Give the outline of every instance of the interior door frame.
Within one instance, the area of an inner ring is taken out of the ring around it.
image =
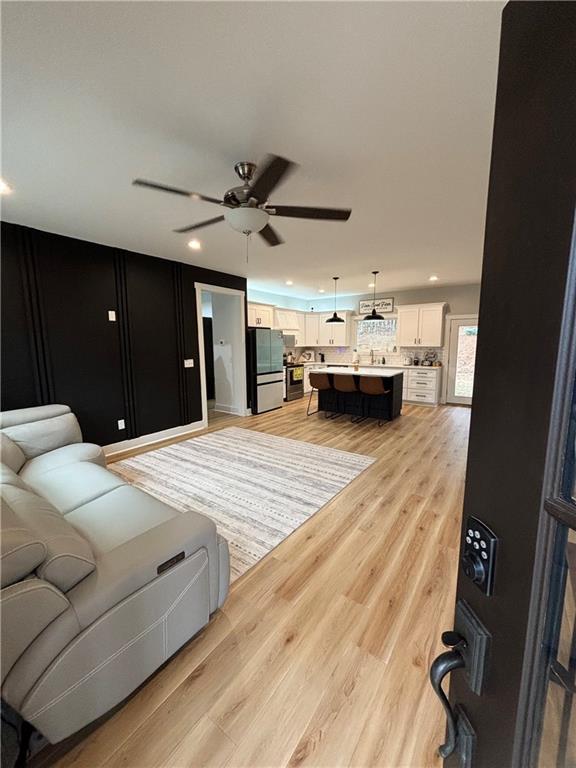
[[[238,321],[241,329],[242,347],[240,358],[239,375],[234,382],[234,399],[238,409],[234,415],[247,416],[251,412],[246,408],[247,396],[246,347],[246,314],[245,310],[246,298],[245,291],[202,283],[195,283],[199,350],[199,356],[201,388],[202,428],[206,428],[208,424],[208,408],[205,361],[205,347],[203,326],[202,301],[202,291],[237,296],[241,299],[239,303]]]
[[[450,358],[451,334],[451,320],[462,320],[471,318],[475,318],[477,326],[479,314],[477,313],[451,314],[445,316],[444,338],[443,355],[443,364],[444,374],[442,382],[441,395],[441,404],[448,404],[448,386]],[[458,405],[456,402],[454,405]]]

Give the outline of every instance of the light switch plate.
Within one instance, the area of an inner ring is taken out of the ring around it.
[[[124,430],[125,428],[125,421],[124,419],[120,419],[117,423],[118,423],[118,430]]]
[[[116,312],[113,310],[109,310],[108,313],[108,320],[111,322],[116,322]]]
[[[185,359],[184,362],[184,367],[187,368],[193,368],[194,366],[194,359]]]

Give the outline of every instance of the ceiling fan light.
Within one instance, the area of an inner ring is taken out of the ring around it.
[[[224,216],[228,224],[235,230],[246,234],[261,231],[268,224],[269,214],[265,211],[259,208],[241,206],[236,208],[230,208],[226,209]]]

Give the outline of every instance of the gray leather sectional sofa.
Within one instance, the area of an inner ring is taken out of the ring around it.
[[[194,512],[181,513],[126,483],[106,468],[101,447],[83,442],[78,422],[66,405],[53,405],[5,412],[0,415],[2,530],[1,564],[1,697],[54,744],[107,712],[126,697],[208,622],[211,614],[225,601],[229,584],[228,546],[210,519]]]

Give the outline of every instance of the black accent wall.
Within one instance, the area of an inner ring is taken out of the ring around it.
[[[68,404],[78,417],[86,440],[106,444],[201,420],[200,368],[195,286],[197,282],[247,291],[245,278],[66,237],[3,222],[1,226],[2,254],[1,351],[2,355],[1,410],[58,402]],[[184,358],[195,358],[195,367],[184,369]],[[116,323],[108,320],[108,311],[116,312]],[[125,420],[126,429],[118,430],[119,419]]]

